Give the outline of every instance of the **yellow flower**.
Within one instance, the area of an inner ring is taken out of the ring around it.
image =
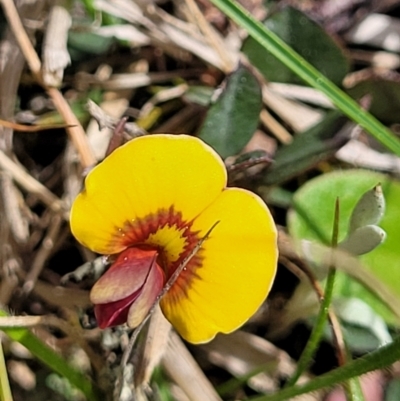
[[[213,225],[220,221],[160,302],[162,312],[184,339],[194,344],[211,340],[218,332],[229,333],[241,326],[258,308],[266,298],[275,276],[277,260],[277,234],[273,220],[265,204],[258,196],[244,189],[226,188],[227,174],[222,160],[210,147],[197,138],[189,136],[159,134],[134,139],[116,150],[88,174],[84,190],[74,202],[71,213],[71,228],[74,235],[83,245],[100,254],[116,254],[115,259],[111,267],[92,288],[91,296],[99,326],[103,328],[124,323],[134,328],[144,319],[169,277]]]

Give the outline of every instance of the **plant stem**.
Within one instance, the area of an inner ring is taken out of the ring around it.
[[[309,339],[303,352],[297,364],[296,370],[293,376],[288,381],[285,387],[289,387],[293,386],[301,375],[308,367],[320,343],[327,320],[329,309],[333,294],[333,290],[336,271],[334,261],[334,252],[332,252],[330,265],[327,276],[324,295],[321,300],[320,309],[314,326]],[[332,247],[334,250],[337,246],[338,238],[339,208],[339,203],[337,199],[335,207],[334,224],[332,238]],[[338,352],[340,355],[340,351],[338,348]]]
[[[348,380],[354,377],[359,376],[374,370],[386,368],[395,362],[400,359],[400,336],[395,338],[393,342],[365,356],[329,372],[320,376],[316,377],[311,381],[303,385],[286,388],[272,395],[251,398],[250,401],[282,401],[291,399],[302,394],[319,390],[325,387],[331,387],[337,384]]]
[[[12,401],[13,399],[9,383],[6,365],[1,340],[0,341],[0,401]]]

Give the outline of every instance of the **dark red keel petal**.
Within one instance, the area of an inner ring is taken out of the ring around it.
[[[163,287],[165,280],[165,276],[163,270],[157,263],[157,251],[153,250],[137,248],[128,248],[119,255],[117,259],[110,268],[95,285],[92,290],[91,295],[92,302],[95,304],[94,310],[97,321],[100,328],[110,327],[122,324],[128,322],[129,326],[134,327],[140,324],[145,317],[156,300]]]
[[[146,316],[156,301],[158,296],[161,292],[164,286],[165,282],[165,275],[163,271],[160,266],[156,263],[154,263],[150,271],[147,279],[140,293],[130,307],[129,312],[127,318],[127,322],[129,326],[133,328],[138,326]]]
[[[102,329],[119,325],[126,323],[130,307],[140,294],[143,289],[140,289],[131,295],[121,300],[104,304],[98,304],[94,306],[94,311],[98,326]]]

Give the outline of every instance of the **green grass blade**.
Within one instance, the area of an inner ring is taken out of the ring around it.
[[[9,383],[7,371],[3,351],[1,339],[0,340],[0,401],[12,401],[13,399]]]
[[[363,357],[315,378],[311,381],[301,386],[294,386],[280,391],[272,395],[251,398],[252,401],[282,401],[291,399],[299,395],[318,390],[327,387],[332,387],[337,384],[348,380],[355,377],[360,376],[371,371],[388,367],[392,364],[400,359],[400,337],[396,337],[393,342]]]
[[[363,109],[352,99],[329,80],[298,54],[275,34],[267,29],[263,24],[253,18],[249,12],[232,0],[211,0],[211,2],[241,27],[243,28],[268,51],[276,57],[307,83],[325,94],[336,106],[340,110],[363,128],[390,150],[400,156],[400,141],[396,138],[392,132],[369,113]]]
[[[56,373],[69,380],[70,383],[80,390],[81,390],[88,400],[93,401],[98,401],[99,399],[97,392],[93,384],[89,378],[69,365],[65,359],[49,347],[27,329],[23,328],[18,328],[0,327],[1,330],[13,340],[23,345],[37,358]],[[0,316],[8,316],[5,311],[0,310]]]

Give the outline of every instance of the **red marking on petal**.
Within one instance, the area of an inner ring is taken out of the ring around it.
[[[168,208],[160,209],[155,213],[150,214],[141,218],[126,222],[123,228],[117,230],[116,236],[117,240],[127,247],[133,247],[140,246],[145,243],[157,249],[159,253],[159,262],[165,273],[167,280],[190,253],[197,244],[200,239],[197,232],[191,230],[192,225],[192,221],[184,221],[181,211],[175,211],[174,206]],[[177,260],[170,262],[163,252],[163,246],[159,244],[152,244],[147,242],[148,238],[164,227],[176,228],[185,241],[185,244]],[[196,272],[197,268],[201,268],[203,260],[202,254],[202,248],[198,253],[192,258],[173,286],[170,291],[174,293],[177,300],[186,293],[186,289],[190,287],[191,281],[199,277]]]

